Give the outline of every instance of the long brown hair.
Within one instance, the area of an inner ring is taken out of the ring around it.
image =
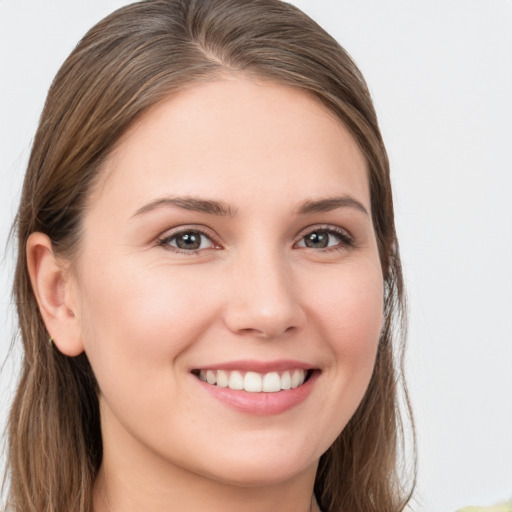
[[[385,283],[385,317],[374,371],[366,395],[352,419],[327,452],[321,457],[314,491],[323,510],[331,512],[398,512],[404,508],[413,486],[414,470],[407,489],[400,477],[400,448],[404,435],[399,402],[402,396],[407,417],[411,413],[402,377],[404,290],[395,229],[388,160],[367,86],[360,72],[346,52],[325,31],[298,9],[278,0],[147,0],[119,9],[90,30],[64,63],[50,88],[31,153],[16,221],[18,253],[14,290],[24,351],[21,377],[8,422],[8,447],[9,511],[24,512],[92,511],[92,486],[103,456],[96,382],[85,353],[73,358],[65,356],[50,344],[28,277],[25,247],[29,234],[38,230],[49,236],[57,253],[70,259],[80,243],[81,223],[88,194],[104,161],[127,128],[149,107],[192,84],[228,71],[240,72],[301,89],[316,97],[344,123],[354,136],[367,160],[373,218]]]

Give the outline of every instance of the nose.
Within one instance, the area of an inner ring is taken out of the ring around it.
[[[230,280],[232,284],[229,288],[228,306],[225,315],[225,323],[230,330],[238,334],[247,335],[263,338],[274,338],[290,334],[300,329],[305,321],[305,313],[298,299],[296,283],[292,271],[283,259],[275,254],[263,253],[246,258],[241,258],[237,261]]]

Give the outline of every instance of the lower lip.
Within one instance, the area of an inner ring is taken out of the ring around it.
[[[304,402],[311,392],[319,375],[319,371],[314,371],[307,381],[297,388],[272,393],[258,392],[248,392],[241,390],[233,390],[228,388],[224,388],[209,384],[198,379],[196,380],[210,395],[234,409],[244,413],[261,416],[266,415],[275,415],[283,413],[295,407]]]

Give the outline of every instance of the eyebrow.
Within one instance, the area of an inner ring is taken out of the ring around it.
[[[169,206],[181,208],[186,210],[204,213],[219,216],[228,216],[232,217],[236,215],[237,211],[227,204],[221,201],[211,200],[184,196],[186,197],[166,197],[157,199],[143,206],[135,213],[133,217],[143,214],[163,206]],[[350,196],[346,195],[343,196],[304,201],[296,211],[300,214],[308,214],[326,212],[341,208],[353,208],[367,215],[368,211],[361,202]]]
[[[345,196],[327,198],[316,200],[306,201],[299,207],[298,212],[300,214],[307,214],[331,211],[340,208],[353,208],[367,215],[368,215],[368,211],[362,203],[349,195],[343,195]]]
[[[143,214],[163,206],[171,206],[181,208],[186,210],[204,213],[219,216],[233,216],[237,213],[228,204],[218,201],[184,196],[186,197],[166,197],[157,199],[143,206],[135,213],[133,217]]]

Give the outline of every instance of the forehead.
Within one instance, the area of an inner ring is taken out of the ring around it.
[[[269,186],[280,187],[282,193],[291,195],[309,192],[327,195],[332,187],[346,188],[369,202],[366,162],[354,138],[336,116],[315,98],[299,89],[266,81],[257,81],[238,76],[227,77],[193,85],[157,104],[144,113],[123,136],[116,148],[107,159],[92,201],[107,193],[131,189],[130,199],[142,201],[147,197],[160,193],[199,195],[225,194],[239,196],[248,191],[251,197],[267,196]]]

